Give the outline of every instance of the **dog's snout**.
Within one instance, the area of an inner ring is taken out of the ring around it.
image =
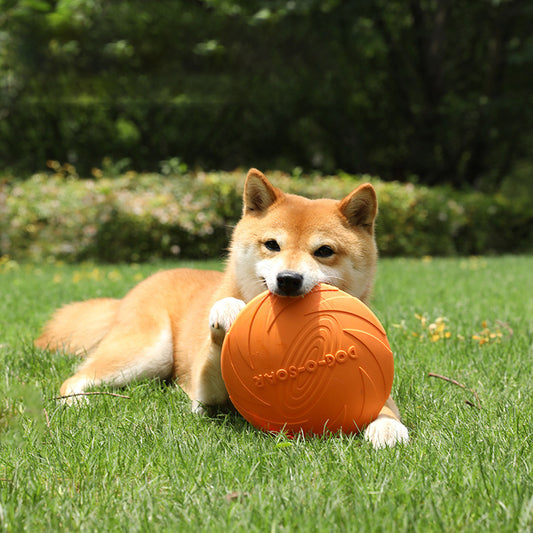
[[[303,275],[297,272],[293,271],[283,271],[278,274],[276,279],[277,283],[278,294],[285,296],[295,296],[300,295],[303,284],[304,279]]]

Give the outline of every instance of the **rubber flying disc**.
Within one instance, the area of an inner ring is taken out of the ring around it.
[[[357,432],[377,417],[391,391],[394,372],[393,356],[384,328],[369,308],[359,300],[332,286],[320,284],[303,297],[281,297],[268,292],[263,293],[248,303],[238,316],[225,338],[222,350],[222,375],[232,402],[245,419],[255,426],[267,431],[292,433]]]

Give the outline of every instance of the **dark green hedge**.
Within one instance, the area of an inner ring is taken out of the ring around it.
[[[57,167],[55,174],[38,173],[25,181],[8,181],[0,185],[0,254],[18,260],[42,261],[47,259],[117,261],[142,261],[158,258],[210,258],[223,256],[231,228],[240,215],[244,171],[229,173],[193,173],[168,175],[127,173],[117,177],[108,177],[95,170],[96,179],[79,179],[72,167]],[[362,181],[371,181],[377,190],[380,206],[377,228],[378,245],[382,256],[462,255],[523,252],[532,250],[533,214],[527,207],[500,196],[489,196],[476,193],[460,193],[444,188],[430,188],[394,182],[385,183],[369,176],[297,177],[279,173],[270,175],[273,183],[284,190],[313,197],[341,198]]]
[[[531,33],[533,10],[527,0],[456,1],[224,0],[0,0],[0,168],[20,173],[37,172],[48,158],[71,162],[86,173],[106,157],[130,160],[132,168],[157,172],[159,161],[177,156],[197,168],[230,169],[247,164],[291,171],[295,166],[327,172],[369,172],[387,179],[416,177],[426,185],[481,186],[492,191],[523,161],[531,164],[533,133],[533,59]]]

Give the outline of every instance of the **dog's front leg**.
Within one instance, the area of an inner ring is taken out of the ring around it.
[[[206,348],[207,356],[201,363],[198,369],[193,390],[192,411],[198,414],[204,414],[207,406],[224,404],[228,399],[228,394],[222,378],[220,361],[222,345],[226,334],[238,315],[245,305],[243,301],[228,296],[216,302],[211,309],[209,317],[209,337]]]
[[[401,423],[399,411],[394,401],[389,397],[376,420],[369,424],[364,433],[365,439],[371,443],[375,449],[394,446],[400,443],[407,443],[409,440],[408,429]]]
[[[232,297],[227,297],[216,302],[211,309],[209,317],[209,321],[210,333],[212,342],[221,348],[226,334],[240,312],[244,308],[245,304],[243,301]]]

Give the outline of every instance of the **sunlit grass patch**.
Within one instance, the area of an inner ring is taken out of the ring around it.
[[[0,263],[0,519],[6,531],[407,531],[527,531],[533,527],[532,486],[533,442],[531,438],[533,376],[533,300],[532,257],[381,260],[372,306],[387,331],[396,360],[393,392],[411,436],[410,445],[375,452],[359,435],[288,439],[285,435],[270,435],[253,428],[240,415],[220,413],[211,418],[199,418],[190,412],[190,399],[175,385],[154,380],[135,383],[122,390],[100,389],[127,396],[93,395],[83,408],[67,408],[55,399],[62,381],[73,372],[79,361],[75,357],[38,350],[31,344],[43,323],[57,306],[73,300],[101,296],[121,297],[144,276],[177,263],[125,265],[20,264],[5,258]],[[190,266],[221,268],[221,263],[186,263]]]

